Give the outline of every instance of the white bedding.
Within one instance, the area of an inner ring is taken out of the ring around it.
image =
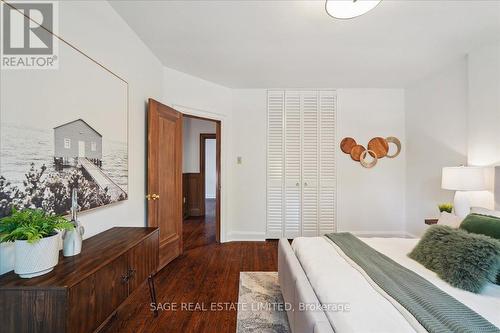
[[[330,241],[323,237],[295,238],[292,247],[308,278],[320,302],[329,309],[333,309],[332,304],[347,303],[350,307],[349,311],[340,312],[336,311],[324,311],[336,333],[353,332],[379,332],[384,333],[397,332],[399,333],[417,331],[393,304],[372,287],[368,280],[345,259],[343,253],[339,254]],[[451,286],[442,280],[433,272],[406,256],[417,245],[418,239],[393,238],[359,238],[376,250],[386,255],[400,264],[425,278],[436,286],[463,303],[496,326],[500,328],[500,286],[490,283],[481,294],[474,294]]]

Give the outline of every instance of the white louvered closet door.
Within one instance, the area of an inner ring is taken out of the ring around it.
[[[284,166],[285,182],[284,205],[284,232],[283,236],[287,238],[294,238],[300,236],[301,232],[300,224],[301,220],[301,96],[300,92],[291,92],[285,91],[285,112],[284,117],[285,121],[284,132],[285,150],[284,148],[285,161]]]
[[[268,91],[267,175],[267,238],[310,236],[322,235],[335,231],[335,191],[336,187],[335,164],[335,111],[336,99],[334,91]]]
[[[335,223],[336,201],[336,168],[335,151],[336,147],[335,142],[335,130],[336,96],[334,91],[319,91],[319,136],[320,140],[319,145],[320,149],[319,156],[319,213],[318,227],[319,236],[336,231]]]
[[[267,227],[266,238],[279,238],[283,236],[283,208],[284,166],[284,107],[284,91],[268,91],[268,122],[267,145]]]
[[[317,91],[306,91],[302,93],[302,188],[302,192],[301,196],[302,210],[301,236],[318,236],[318,190],[319,148],[318,125],[319,115],[318,111],[319,105]]]

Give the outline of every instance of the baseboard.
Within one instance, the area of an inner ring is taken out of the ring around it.
[[[352,231],[352,235],[353,234],[359,237],[390,237],[409,238],[417,238],[416,236],[405,231]]]
[[[351,233],[359,237],[387,237],[410,238],[419,238],[412,234],[405,231],[354,231]],[[228,232],[225,242],[236,241],[265,241],[267,235],[263,232],[245,232],[236,231],[232,232]]]
[[[227,233],[226,242],[233,241],[265,241],[265,232],[246,232],[235,231]]]

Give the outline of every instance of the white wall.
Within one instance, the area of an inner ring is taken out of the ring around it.
[[[263,89],[233,90],[233,134],[231,163],[234,167],[231,179],[234,191],[233,196],[239,198],[233,202],[229,239],[261,239],[265,238],[266,222],[266,139],[267,92]],[[362,167],[343,154],[338,156],[338,187],[337,192],[338,206],[338,230],[355,232],[361,234],[404,234],[405,198],[404,186],[405,178],[405,150],[400,156],[391,160],[383,158],[375,168],[369,170]],[[365,145],[374,136],[397,136],[405,145],[404,106],[404,92],[400,89],[338,89],[337,138],[337,145],[343,136],[353,136]],[[235,164],[238,156],[242,156],[242,164]]]
[[[148,97],[161,99],[162,93],[162,75],[163,67],[158,60],[107,2],[95,1],[73,1],[59,3],[60,35],[91,57],[103,64],[111,70],[129,82],[129,200],[104,208],[81,214],[80,218],[86,229],[85,237],[89,237],[114,226],[145,226],[145,108]],[[0,249],[0,273],[10,270],[13,265],[13,256],[10,246],[3,245]],[[2,81],[1,84],[9,84]]]
[[[214,199],[216,198],[216,139],[207,139],[205,149],[205,198]]]
[[[406,219],[408,232],[415,235],[420,235],[425,229],[424,219],[438,217],[439,213],[437,206],[440,203],[453,201],[454,192],[441,189],[441,168],[447,166],[455,166],[466,164],[467,148],[467,62],[465,58],[422,80],[411,85],[405,91],[407,158],[406,191]]]
[[[470,52],[468,56],[468,72],[469,82],[468,86],[469,108],[467,120],[468,124],[468,165],[487,166],[500,165],[500,51],[500,44],[493,44],[484,46]],[[486,207],[492,209],[495,207],[493,189],[491,188],[486,191],[472,193],[469,197],[472,205]],[[490,184],[493,184],[493,170],[490,175]]]
[[[230,163],[232,167],[230,176],[232,188],[231,196],[238,199],[233,201],[230,214],[231,228],[228,238],[235,240],[265,240],[266,220],[266,147],[267,112],[267,91],[263,89],[245,89],[243,90],[233,90],[232,100],[233,106],[233,121]],[[237,164],[237,156],[242,157],[242,164]]]
[[[469,112],[467,120],[468,124],[468,162],[472,165],[487,165],[500,164],[500,44],[482,47],[469,53],[468,59],[469,93]]]
[[[200,133],[215,134],[216,132],[216,123],[214,122],[194,118],[184,117],[183,122],[183,173],[200,173]]]
[[[337,231],[348,231],[361,235],[405,235],[405,177],[406,155],[404,93],[403,89],[338,89],[337,144],[345,137],[353,137],[360,144],[366,147],[371,138],[379,136],[383,137],[394,136],[400,139],[402,143],[402,151],[400,155],[393,159],[384,158],[379,160],[376,166],[371,169],[366,169],[338,149],[337,158]]]

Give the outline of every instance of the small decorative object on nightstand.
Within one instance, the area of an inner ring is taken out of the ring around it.
[[[443,203],[438,205],[438,210],[439,208],[440,213],[445,212],[450,213],[450,215],[453,211],[453,204],[451,203]]]
[[[438,219],[434,218],[430,219],[425,219],[425,224],[428,225],[433,225],[438,223]]]

